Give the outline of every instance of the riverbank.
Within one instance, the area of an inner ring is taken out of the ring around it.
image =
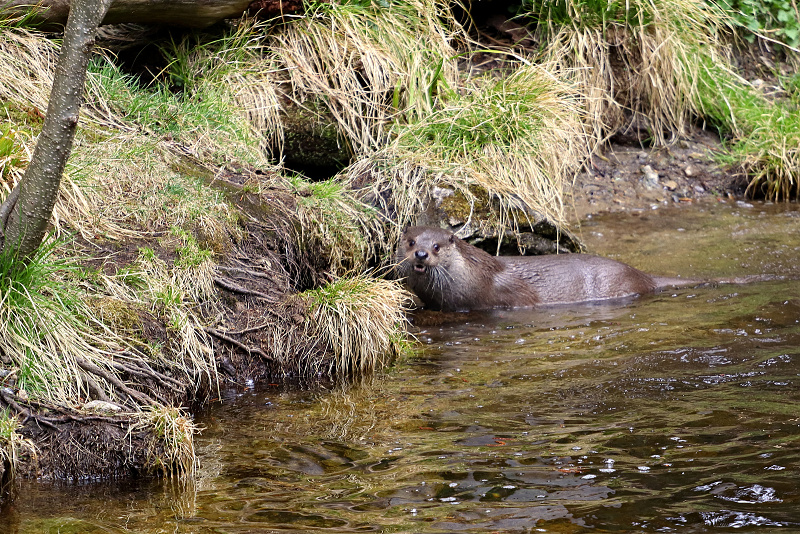
[[[614,94],[618,80],[596,80],[597,87],[571,75],[589,70],[549,58],[532,58],[530,49],[498,48],[490,69],[476,66],[485,50],[472,56],[475,34],[441,5],[423,0],[393,6],[326,4],[290,22],[235,21],[209,32],[150,33],[139,28],[119,27],[104,36],[106,48],[90,64],[86,105],[53,220],[53,240],[24,278],[6,264],[2,313],[6,319],[0,337],[2,365],[3,480],[9,485],[15,473],[34,478],[76,480],[157,475],[191,478],[196,466],[191,409],[216,398],[224,386],[302,379],[340,380],[379,372],[406,350],[405,313],[409,297],[396,282],[385,279],[398,231],[438,202],[455,208],[445,223],[481,226],[512,250],[521,246],[520,233],[545,226],[556,240],[590,214],[617,209],[643,209],[705,196],[737,194],[730,169],[762,169],[721,163],[725,146],[706,131],[689,128],[706,110],[730,143],[736,134],[699,99],[671,116],[671,102],[703,98],[686,86],[649,106],[631,99],[642,79],[632,80],[628,92]],[[21,177],[40,129],[57,46],[51,35],[11,27],[2,33],[0,91],[6,116],[0,146],[3,186],[7,193]],[[308,178],[282,164],[289,148],[296,162],[304,159],[303,148],[323,144],[336,155],[321,179]],[[704,66],[678,54],[660,65],[657,79],[665,82]],[[613,23],[639,59],[641,26],[624,27],[624,16]],[[287,108],[306,121],[299,141]],[[718,76],[702,87],[710,89],[728,79]],[[723,85],[749,95],[750,85]],[[332,38],[331,25],[350,28]],[[663,26],[675,35],[675,19]],[[606,92],[596,101],[594,87]]]

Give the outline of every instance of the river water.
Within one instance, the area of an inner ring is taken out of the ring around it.
[[[24,483],[19,499],[1,509],[4,532],[30,533],[481,532],[800,532],[800,282],[779,279],[742,285],[718,284],[673,290],[627,302],[459,315],[453,323],[419,329],[420,353],[401,361],[384,376],[348,387],[328,390],[272,387],[226,391],[223,402],[197,415],[205,430],[196,440],[201,463],[197,483],[187,487],[155,480],[121,484],[51,485]],[[584,224],[582,236],[593,252],[623,260],[649,272],[698,278],[721,278],[764,273],[796,279],[800,257],[800,210],[797,205],[720,203],[596,217]]]

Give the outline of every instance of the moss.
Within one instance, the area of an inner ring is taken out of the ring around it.
[[[100,320],[115,331],[129,335],[141,332],[143,327],[143,322],[137,310],[132,304],[115,299],[111,297],[95,297],[88,300],[90,305]]]
[[[493,214],[491,210],[491,201],[486,191],[476,186],[470,186],[469,191],[475,198],[469,199],[460,191],[454,191],[452,195],[445,196],[441,201],[440,208],[444,213],[446,220],[455,221],[450,224],[462,224],[471,219],[477,219],[484,220],[488,218],[494,219]]]
[[[419,222],[426,224],[436,224],[440,221],[445,221],[453,227],[469,226],[461,232],[471,244],[481,247],[489,252],[515,255],[523,251],[527,254],[544,254],[560,252],[579,252],[584,248],[578,239],[546,218],[539,217],[515,207],[511,207],[509,215],[517,221],[517,231],[507,230],[500,236],[497,229],[507,227],[501,219],[503,212],[497,199],[491,199],[486,189],[473,185],[467,189],[472,198],[468,198],[462,190],[438,189],[440,197],[437,208]]]

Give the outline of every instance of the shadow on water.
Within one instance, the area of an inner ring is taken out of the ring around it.
[[[800,531],[800,414],[800,287],[789,279],[747,285],[714,285],[669,291],[629,302],[464,315],[464,321],[421,329],[417,335],[424,349],[379,379],[333,391],[284,390],[274,387],[226,392],[224,402],[197,416],[205,430],[196,442],[202,461],[199,480],[189,489],[156,482],[53,487],[26,482],[19,500],[2,510],[9,532],[155,533],[348,532],[749,532]],[[591,251],[618,258],[653,273],[694,277],[722,277],[764,273],[793,277],[800,258],[800,212],[796,206],[754,206],[727,204],[594,218],[582,230]]]

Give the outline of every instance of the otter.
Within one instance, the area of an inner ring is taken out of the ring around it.
[[[572,254],[510,257],[494,256],[458,238],[451,231],[435,227],[416,226],[405,229],[397,250],[395,272],[421,300],[428,309],[447,311],[459,311],[582,303],[636,296],[672,286],[681,286],[701,283],[693,280],[653,276],[618,261],[586,254]]]

